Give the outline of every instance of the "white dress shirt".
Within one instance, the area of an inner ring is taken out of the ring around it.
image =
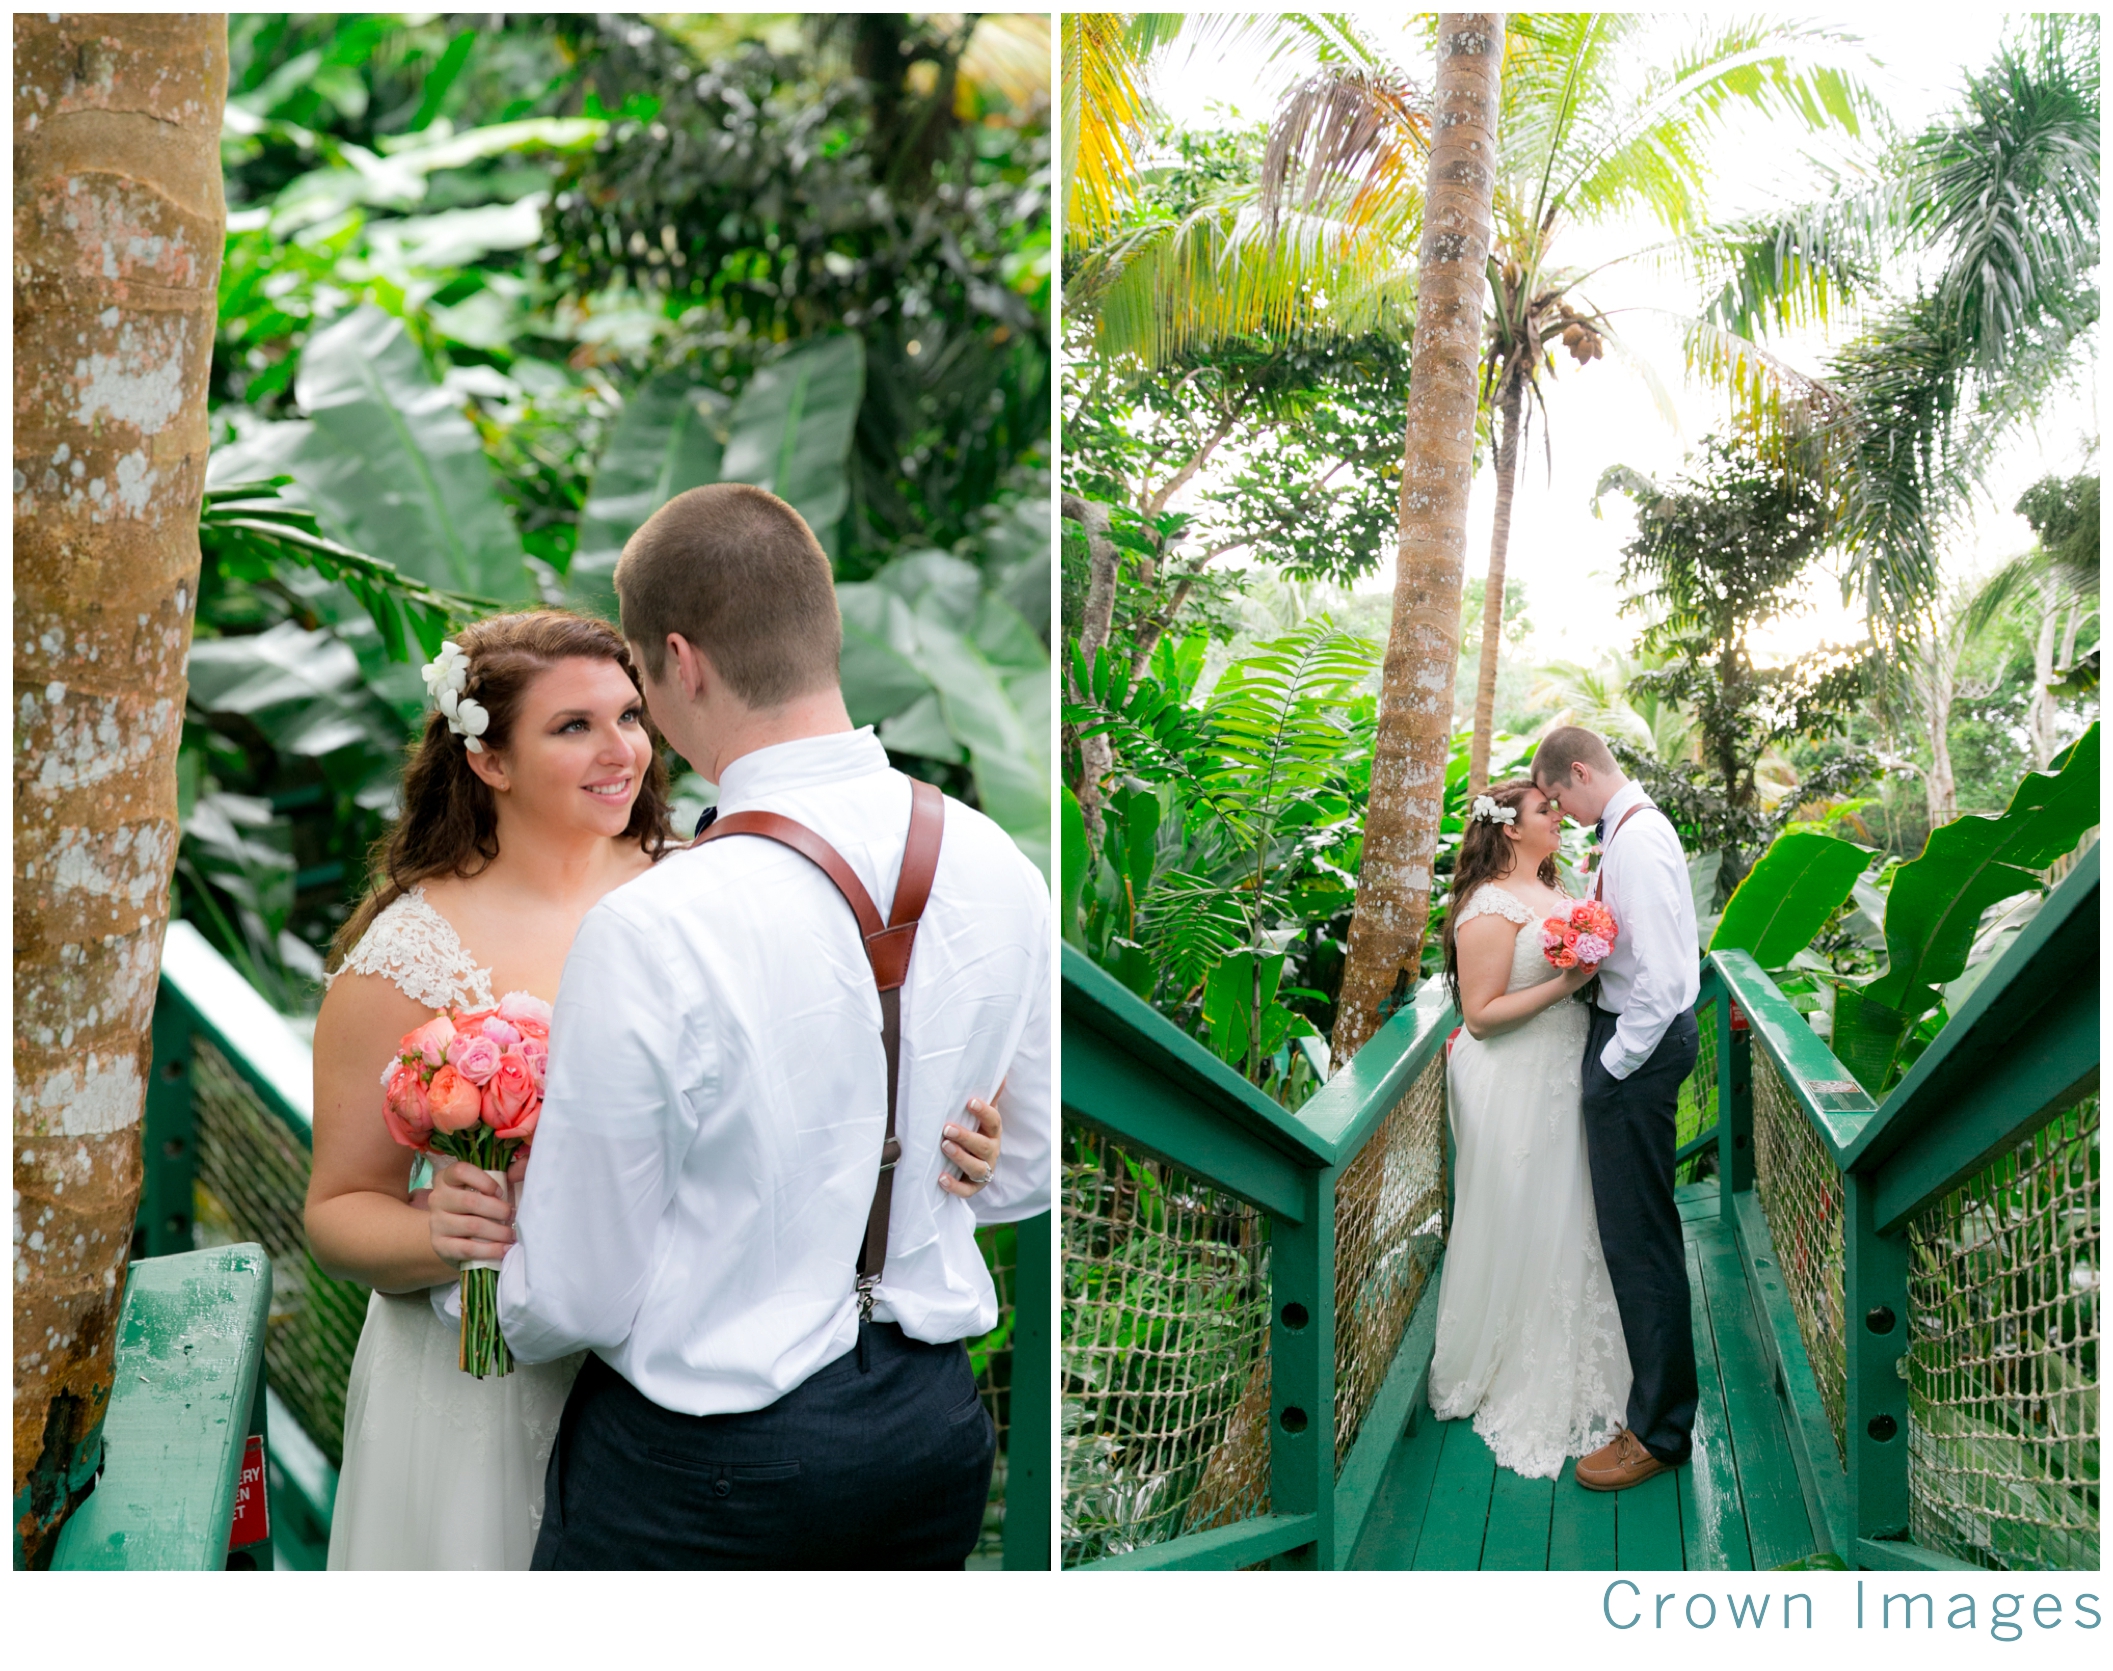
[[[1600,966],[1598,1006],[1621,1017],[1615,1032],[1600,1059],[1615,1079],[1625,1079],[1648,1060],[1677,1016],[1693,1007],[1699,992],[1699,966],[1692,890],[1684,852],[1674,828],[1638,784],[1631,780],[1615,793],[1602,813],[1601,898],[1613,915],[1618,932],[1614,947]],[[1654,808],[1622,824],[1625,813],[1638,805]]]
[[[764,838],[732,838],[674,854],[602,900],[583,920],[564,968],[553,1020],[548,1088],[498,1293],[501,1329],[519,1359],[541,1363],[589,1346],[657,1405],[693,1415],[746,1411],[768,1406],[856,1344],[855,1264],[875,1186],[885,1123],[885,1067],[878,994],[852,913],[825,874],[800,854]],[[993,821],[949,798],[938,866],[901,999],[902,1083],[888,1253],[874,1315],[929,1343],[969,1338],[996,1326],[997,1302],[974,1230],[1048,1210],[1053,1145],[1049,901],[1042,875]],[[912,794],[869,728],[763,748],[728,765],[720,784],[720,813],[768,809],[806,824],[839,850],[886,918],[900,870]],[[1002,1084],[1003,1150],[995,1182],[967,1202],[939,1190],[941,1127]]]

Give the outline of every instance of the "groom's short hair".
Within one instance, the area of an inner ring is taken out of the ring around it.
[[[1618,765],[1604,740],[1592,730],[1576,726],[1563,726],[1548,732],[1538,744],[1530,765],[1530,775],[1537,785],[1568,780],[1572,764],[1581,763],[1598,773],[1610,773],[1618,770]]]
[[[830,561],[807,524],[791,506],[760,487],[723,482],[682,492],[659,509],[631,535],[613,572],[624,636],[638,647],[649,678],[662,678],[668,633],[680,634],[705,654],[733,693],[750,707],[767,708],[838,684],[842,629]]]

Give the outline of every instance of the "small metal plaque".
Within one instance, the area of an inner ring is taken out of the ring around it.
[[[1822,1080],[1806,1082],[1806,1088],[1814,1093],[1833,1094],[1857,1094],[1863,1092],[1863,1087],[1855,1080]]]

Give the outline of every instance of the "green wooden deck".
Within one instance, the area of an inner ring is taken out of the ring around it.
[[[1408,1438],[1398,1447],[1365,1526],[1352,1566],[1369,1570],[1762,1570],[1810,1556],[1821,1543],[1810,1524],[1781,1404],[1730,1229],[1720,1220],[1718,1184],[1713,1180],[1679,1190],[1693,1299],[1700,1396],[1690,1464],[1627,1492],[1603,1495],[1576,1487],[1569,1462],[1558,1480],[1527,1480],[1499,1468],[1469,1421],[1439,1422],[1423,1406]]]

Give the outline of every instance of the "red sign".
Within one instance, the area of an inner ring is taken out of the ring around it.
[[[236,1494],[234,1515],[228,1548],[232,1550],[261,1541],[269,1536],[268,1499],[263,1438],[257,1434],[247,1438]]]

